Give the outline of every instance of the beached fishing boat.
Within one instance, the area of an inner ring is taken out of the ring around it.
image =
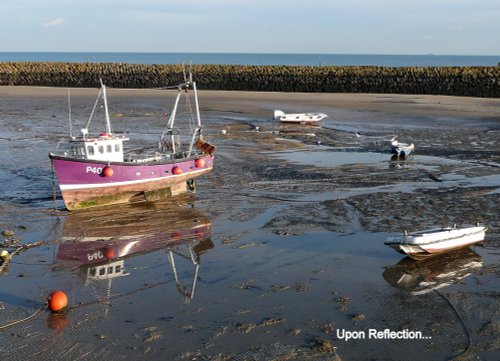
[[[415,150],[415,146],[414,143],[410,143],[412,144],[398,142],[394,137],[391,141],[391,154],[392,154],[398,159],[403,159],[410,155]]]
[[[213,166],[215,146],[204,142],[198,102],[196,85],[190,73],[189,79],[176,87],[177,93],[173,109],[168,119],[165,131],[161,134],[159,142],[147,150],[143,150],[139,155],[126,151],[124,143],[130,139],[126,136],[114,134],[111,127],[105,84],[101,83],[100,91],[86,127],[82,129],[80,136],[73,136],[58,150],[49,154],[59,185],[65,206],[69,210],[120,203],[148,200],[154,200],[187,192],[188,188],[194,191],[196,178],[211,171]],[[175,124],[177,108],[181,97],[194,98],[190,129],[179,127]],[[100,101],[104,102],[105,128],[95,135],[89,135],[89,126],[96,108]]]
[[[474,227],[457,228],[456,226],[450,227],[439,228],[411,233],[404,233],[404,235],[388,237],[384,243],[399,252],[407,255],[413,258],[418,258],[449,251],[483,241],[485,236],[486,227],[478,225]]]
[[[283,123],[289,123],[313,125],[318,125],[321,120],[329,117],[323,113],[289,113],[287,114],[280,110],[274,110],[274,119],[279,121]]]

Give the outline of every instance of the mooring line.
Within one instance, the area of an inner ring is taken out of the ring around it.
[[[35,311],[34,313],[27,317],[23,319],[17,320],[2,326],[0,326],[0,330],[2,330],[10,327],[15,325],[29,320],[33,318],[43,311],[47,309],[47,305],[44,305],[44,307],[42,307]]]
[[[434,287],[433,291],[437,293],[443,300],[445,300],[450,307],[453,311],[455,315],[461,323],[466,335],[468,340],[468,344],[466,349],[460,354],[456,356],[455,356],[450,360],[456,360],[464,355],[469,352],[472,346],[472,338],[470,333],[465,323],[455,307],[448,298],[441,293],[436,289]]]

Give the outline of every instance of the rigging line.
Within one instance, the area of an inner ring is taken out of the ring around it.
[[[99,101],[99,99],[102,94],[102,89],[99,89],[99,91],[95,102],[93,108],[86,126],[86,128],[87,130],[89,126],[95,111],[98,103]]]
[[[109,302],[110,300],[114,300],[120,298],[126,297],[136,293],[154,288],[163,285],[170,283],[172,281],[169,280],[151,284],[147,284],[142,287],[126,292],[118,294],[108,297],[102,297],[98,299],[84,303],[79,303],[75,305],[68,307],[68,310],[75,309],[81,307],[88,306],[105,302]]]
[[[2,330],[10,327],[15,325],[29,320],[33,318],[43,311],[47,309],[47,305],[45,305],[45,306],[38,309],[32,314],[25,318],[18,320],[12,322],[5,325],[0,326],[0,330]]]

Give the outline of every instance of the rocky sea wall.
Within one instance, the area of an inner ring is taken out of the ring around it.
[[[251,66],[229,65],[193,65],[193,72],[199,88],[214,90],[229,90],[285,92],[331,92],[372,93],[427,94],[499,98],[500,94],[500,67],[405,67],[343,66]],[[98,87],[100,77],[108,87],[123,88],[158,88],[178,84],[182,79],[182,67],[178,65],[154,65],[119,63],[73,63],[51,62],[1,62],[0,67],[0,85],[46,86],[55,87]]]

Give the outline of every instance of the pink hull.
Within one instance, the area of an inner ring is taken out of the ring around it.
[[[170,231],[151,234],[147,234],[140,236],[120,237],[107,240],[91,238],[93,239],[87,239],[68,241],[63,242],[59,247],[57,257],[58,261],[73,263],[77,263],[79,266],[100,263],[113,259],[128,257],[140,253],[149,252],[186,242],[192,242],[199,243],[210,239],[211,233],[211,225],[209,223],[199,225],[195,227],[177,231]]]
[[[213,164],[213,155],[205,155],[180,161],[158,162],[143,163],[139,162],[113,162],[109,164],[97,161],[78,160],[50,155],[59,184],[65,205],[68,210],[73,210],[96,206],[121,203],[137,200],[153,200],[186,192],[186,182],[211,171]],[[110,168],[113,172],[106,172],[105,168]]]

